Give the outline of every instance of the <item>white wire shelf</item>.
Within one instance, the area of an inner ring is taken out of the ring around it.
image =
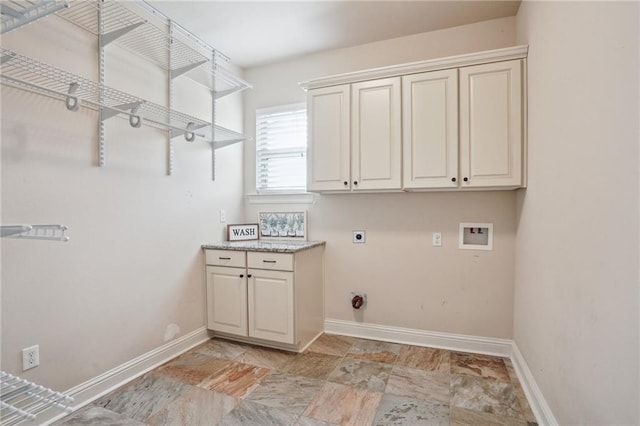
[[[58,16],[94,35],[101,38],[103,47],[113,42],[131,51],[161,68],[170,72],[173,78],[183,74],[204,85],[214,92],[217,98],[249,88],[250,84],[236,76],[230,71],[216,64],[212,71],[211,60],[216,51],[207,45],[185,29],[174,23],[155,9],[141,2],[130,2],[104,1],[100,5],[99,1],[73,0],[70,8],[57,12]],[[100,30],[100,15],[102,19],[102,34]]]
[[[201,66],[189,71],[185,73],[185,76],[195,81],[213,91],[214,99],[219,99],[230,94],[236,93],[253,87],[251,84],[239,78],[230,71],[216,62],[212,73],[210,66]]]
[[[34,21],[49,15],[69,6],[67,1],[51,0],[42,0],[38,1],[30,0],[3,0],[0,4],[0,13],[1,17],[0,24],[0,33],[4,34],[17,28]]]
[[[0,237],[27,239],[57,241],[68,242],[70,238],[64,234],[69,228],[65,225],[59,225],[6,225],[0,226]]]
[[[73,411],[70,405],[73,401],[73,398],[64,394],[27,381],[16,376],[0,371],[0,423],[4,426],[8,426],[17,424],[25,420],[35,420],[37,413],[49,407],[54,407],[69,412]]]
[[[49,96],[64,101],[69,110],[77,110],[80,105],[102,111],[102,120],[119,115],[126,117],[134,128],[144,124],[157,128],[170,130],[172,138],[182,133],[187,141],[193,141],[196,137],[210,141],[223,142],[231,140],[247,140],[243,135],[220,126],[214,126],[209,122],[182,113],[108,87],[28,57],[16,53],[8,49],[0,48],[0,79],[3,84]],[[100,103],[99,95],[102,90],[103,99]]]

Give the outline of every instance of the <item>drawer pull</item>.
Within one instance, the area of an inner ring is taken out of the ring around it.
[[[244,274],[240,274],[239,277],[242,278],[244,277]]]
[[[278,262],[274,260],[273,260],[263,260],[264,263],[272,263],[274,264]]]
[[[229,257],[219,257],[220,260],[231,260],[231,258]]]
[[[252,277],[252,274],[248,274],[247,277],[250,278]]]

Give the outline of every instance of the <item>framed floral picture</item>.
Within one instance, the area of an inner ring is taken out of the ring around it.
[[[266,240],[270,239],[291,240],[295,240],[306,241],[307,237],[307,228],[306,211],[299,211],[295,212],[259,212],[260,238]]]

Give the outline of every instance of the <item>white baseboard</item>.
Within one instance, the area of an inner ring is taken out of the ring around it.
[[[507,357],[511,357],[512,340],[508,339],[492,338],[421,330],[350,321],[325,319],[325,333],[334,334],[413,345],[432,347],[451,350]]]
[[[180,337],[125,363],[74,387],[64,393],[74,398],[73,407],[74,411],[84,406],[117,388],[196,346],[208,340],[209,338],[206,327],[202,327],[190,333]],[[59,409],[47,408],[37,413],[36,421],[23,423],[25,426],[32,425],[47,425],[65,416]]]
[[[526,361],[519,350],[515,342],[513,342],[511,360],[519,380],[522,386],[528,401],[539,425],[559,425],[546,401],[531,372]]]

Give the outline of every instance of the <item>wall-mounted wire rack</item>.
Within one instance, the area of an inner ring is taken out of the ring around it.
[[[6,225],[0,226],[0,236],[2,237],[26,239],[45,240],[68,242],[70,238],[64,234],[68,229],[67,225],[55,225]]]
[[[19,88],[54,97],[64,101],[68,110],[76,110],[81,106],[102,110],[102,120],[121,114],[129,118],[130,124],[134,127],[139,127],[142,123],[162,129],[167,129],[185,134],[186,139],[192,141],[194,136],[208,138],[204,129],[211,127],[211,123],[166,108],[162,106],[108,87],[71,73],[19,54],[4,48],[0,48],[0,77],[5,84]],[[103,100],[99,99],[102,92]]]
[[[56,15],[90,33],[98,38],[99,60],[98,83],[94,82],[3,48],[0,60],[2,67],[2,82],[12,86],[63,99],[70,110],[76,110],[80,105],[96,109],[100,112],[98,142],[98,157],[100,167],[106,164],[105,128],[103,123],[111,117],[118,116],[128,118],[131,125],[136,128],[143,124],[167,130],[168,150],[168,174],[172,175],[174,154],[173,138],[182,134],[188,142],[200,138],[212,143],[212,167],[215,180],[215,149],[250,139],[240,133],[215,124],[215,101],[221,97],[252,87],[220,64],[230,61],[229,59],[147,4],[141,1],[125,2],[102,0],[74,0],[69,2],[70,7],[57,10]],[[104,49],[112,43],[128,50],[167,71],[168,89],[168,108],[108,87],[104,85],[105,65]],[[208,88],[212,96],[212,117],[210,123],[173,110],[173,80],[183,74]]]
[[[249,83],[236,76],[221,64],[229,61],[229,59],[144,2],[131,2],[125,3],[113,1],[98,2],[83,0],[73,0],[69,9],[58,12],[58,16],[96,36],[102,38],[103,47],[112,42],[133,52],[152,63],[170,72],[171,79],[184,74],[213,90],[219,97],[252,87]],[[215,55],[216,65],[213,71],[210,65],[213,52]]]
[[[74,411],[70,405],[73,401],[73,398],[63,393],[57,392],[52,390],[4,372],[0,370],[0,423],[4,426],[15,425],[25,420],[36,420],[36,414],[49,407],[54,407],[69,412]]]
[[[32,0],[3,0],[0,4],[0,33],[3,34],[24,25],[49,15],[69,6],[67,1],[51,0],[42,0],[38,1]]]

